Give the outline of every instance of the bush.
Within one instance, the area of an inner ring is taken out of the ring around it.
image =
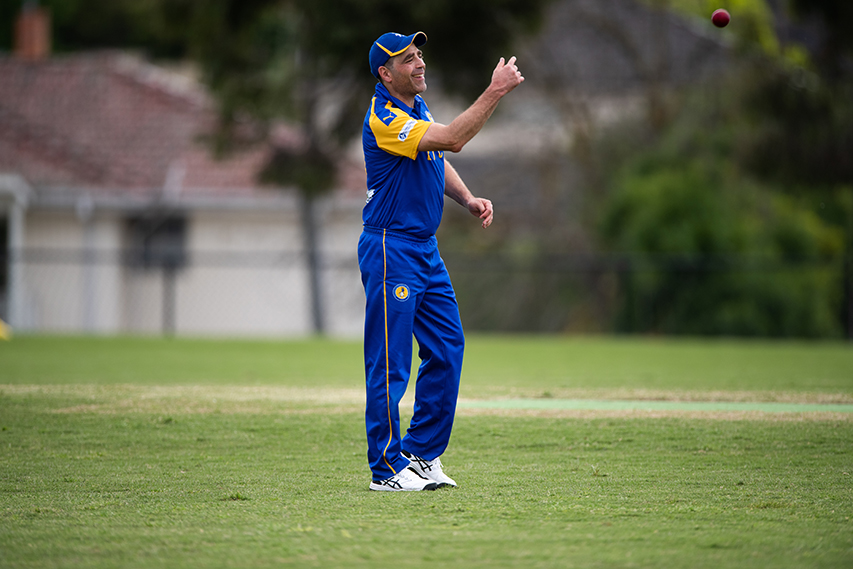
[[[724,160],[703,157],[675,163],[644,158],[627,167],[613,182],[613,190],[605,205],[599,233],[614,252],[630,255],[629,269],[622,273],[623,302],[618,311],[617,328],[624,331],[672,334],[700,334],[766,336],[834,337],[841,334],[840,313],[843,246],[843,232],[826,224],[813,212],[797,207],[792,198],[770,190],[738,173]]]

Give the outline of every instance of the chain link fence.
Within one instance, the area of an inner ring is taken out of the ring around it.
[[[603,333],[671,334],[822,338],[850,337],[853,311],[848,269],[843,263],[793,263],[732,257],[705,258],[598,255],[559,255],[519,258],[503,253],[478,253],[454,250],[442,252],[456,290],[464,326],[470,332]],[[2,260],[18,264],[25,281],[23,330],[44,333],[282,336],[312,334],[312,292],[306,256],[296,251],[263,252],[229,251],[188,252],[181,265],[139,263],[140,250],[88,252],[52,249],[27,249]],[[354,249],[352,254],[321,254],[319,302],[324,333],[359,337],[363,323],[364,297]],[[8,320],[7,280],[0,280],[0,315]]]

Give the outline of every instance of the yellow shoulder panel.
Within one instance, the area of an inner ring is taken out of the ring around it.
[[[371,110],[369,124],[379,147],[389,153],[413,159],[417,158],[417,148],[420,141],[426,131],[432,123],[428,121],[413,119],[401,110],[396,108],[389,101],[378,115],[374,106]]]

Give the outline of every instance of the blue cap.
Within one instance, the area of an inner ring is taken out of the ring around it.
[[[427,37],[425,33],[421,32],[406,36],[396,33],[390,32],[382,35],[372,44],[369,54],[369,63],[372,74],[378,78],[378,69],[382,66],[391,58],[403,52],[413,44],[418,47],[424,45],[427,41]]]

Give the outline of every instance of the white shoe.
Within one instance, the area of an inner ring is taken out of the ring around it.
[[[407,467],[396,474],[386,479],[379,481],[372,481],[369,487],[370,490],[379,491],[415,491],[434,490],[438,488],[438,484],[432,480],[424,477],[411,467]]]
[[[457,483],[443,472],[441,460],[438,457],[430,461],[421,458],[406,451],[402,451],[402,454],[411,461],[409,467],[420,475],[437,483],[438,487],[447,486],[457,487]]]

